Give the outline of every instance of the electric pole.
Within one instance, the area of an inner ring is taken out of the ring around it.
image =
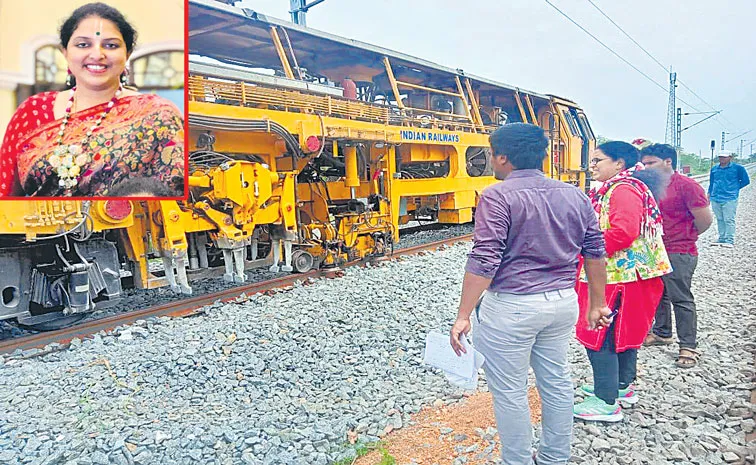
[[[681,108],[679,107],[677,108],[676,129],[676,134],[675,147],[678,149],[682,148],[681,147],[682,124],[682,115]]]
[[[306,14],[309,9],[321,3],[326,0],[313,0],[308,4],[306,0],[290,0],[290,7],[291,9],[290,13],[292,18],[292,22],[299,25],[306,26]]]
[[[676,73],[670,71],[669,80],[669,98],[667,119],[665,135],[665,143],[676,147],[678,146],[676,138],[676,112],[675,114],[676,102],[675,92],[676,84]]]

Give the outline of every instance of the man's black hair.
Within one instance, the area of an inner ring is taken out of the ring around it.
[[[523,123],[511,123],[501,127],[491,134],[489,140],[494,156],[505,155],[515,169],[541,169],[549,142],[542,128],[535,125]]]
[[[668,144],[657,143],[646,147],[641,150],[640,154],[641,158],[645,156],[654,156],[659,158],[663,160],[667,159],[671,159],[671,164],[673,169],[677,169],[677,152],[675,148]]]

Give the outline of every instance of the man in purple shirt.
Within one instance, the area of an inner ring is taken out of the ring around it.
[[[475,311],[474,346],[487,358],[484,367],[489,388],[493,395],[495,412],[501,443],[502,463],[506,465],[531,465],[536,457],[531,455],[532,430],[527,399],[528,366],[533,366],[542,403],[543,429],[537,457],[537,464],[565,464],[569,461],[573,414],[573,388],[567,357],[569,342],[578,318],[578,301],[575,291],[578,257],[582,254],[590,288],[591,309],[585,324],[597,329],[608,326],[610,310],[606,307],[604,291],[606,280],[604,239],[589,199],[576,187],[547,177],[540,171],[549,141],[539,126],[515,122],[501,127],[490,136],[493,169],[496,178],[504,181],[488,187],[481,195],[475,215],[474,244],[467,263],[458,315],[451,332],[451,343],[457,355],[464,351],[459,338],[471,330],[470,315]]]

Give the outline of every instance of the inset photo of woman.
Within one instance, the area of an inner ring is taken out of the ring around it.
[[[73,0],[33,0],[21,2],[0,0],[0,139],[0,197],[32,197],[101,198],[106,197],[185,198],[184,95],[184,0],[113,0],[91,3]]]

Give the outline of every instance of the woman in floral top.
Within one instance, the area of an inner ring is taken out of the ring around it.
[[[655,195],[664,189],[662,174],[652,170],[643,170],[643,165],[638,163],[639,153],[636,148],[626,142],[609,142],[599,146],[592,155],[590,166],[593,179],[603,184],[589,192],[605,240],[607,256],[607,305],[617,312],[608,326],[598,331],[591,330],[579,323],[576,330],[578,340],[586,347],[593,370],[594,384],[581,387],[587,400],[574,406],[575,417],[591,421],[619,421],[623,418],[620,402],[635,403],[638,399],[632,385],[636,372],[637,351],[649,330],[664,287],[661,276],[672,272],[662,240],[662,221]],[[582,323],[588,308],[588,288],[582,272],[577,287]]]

